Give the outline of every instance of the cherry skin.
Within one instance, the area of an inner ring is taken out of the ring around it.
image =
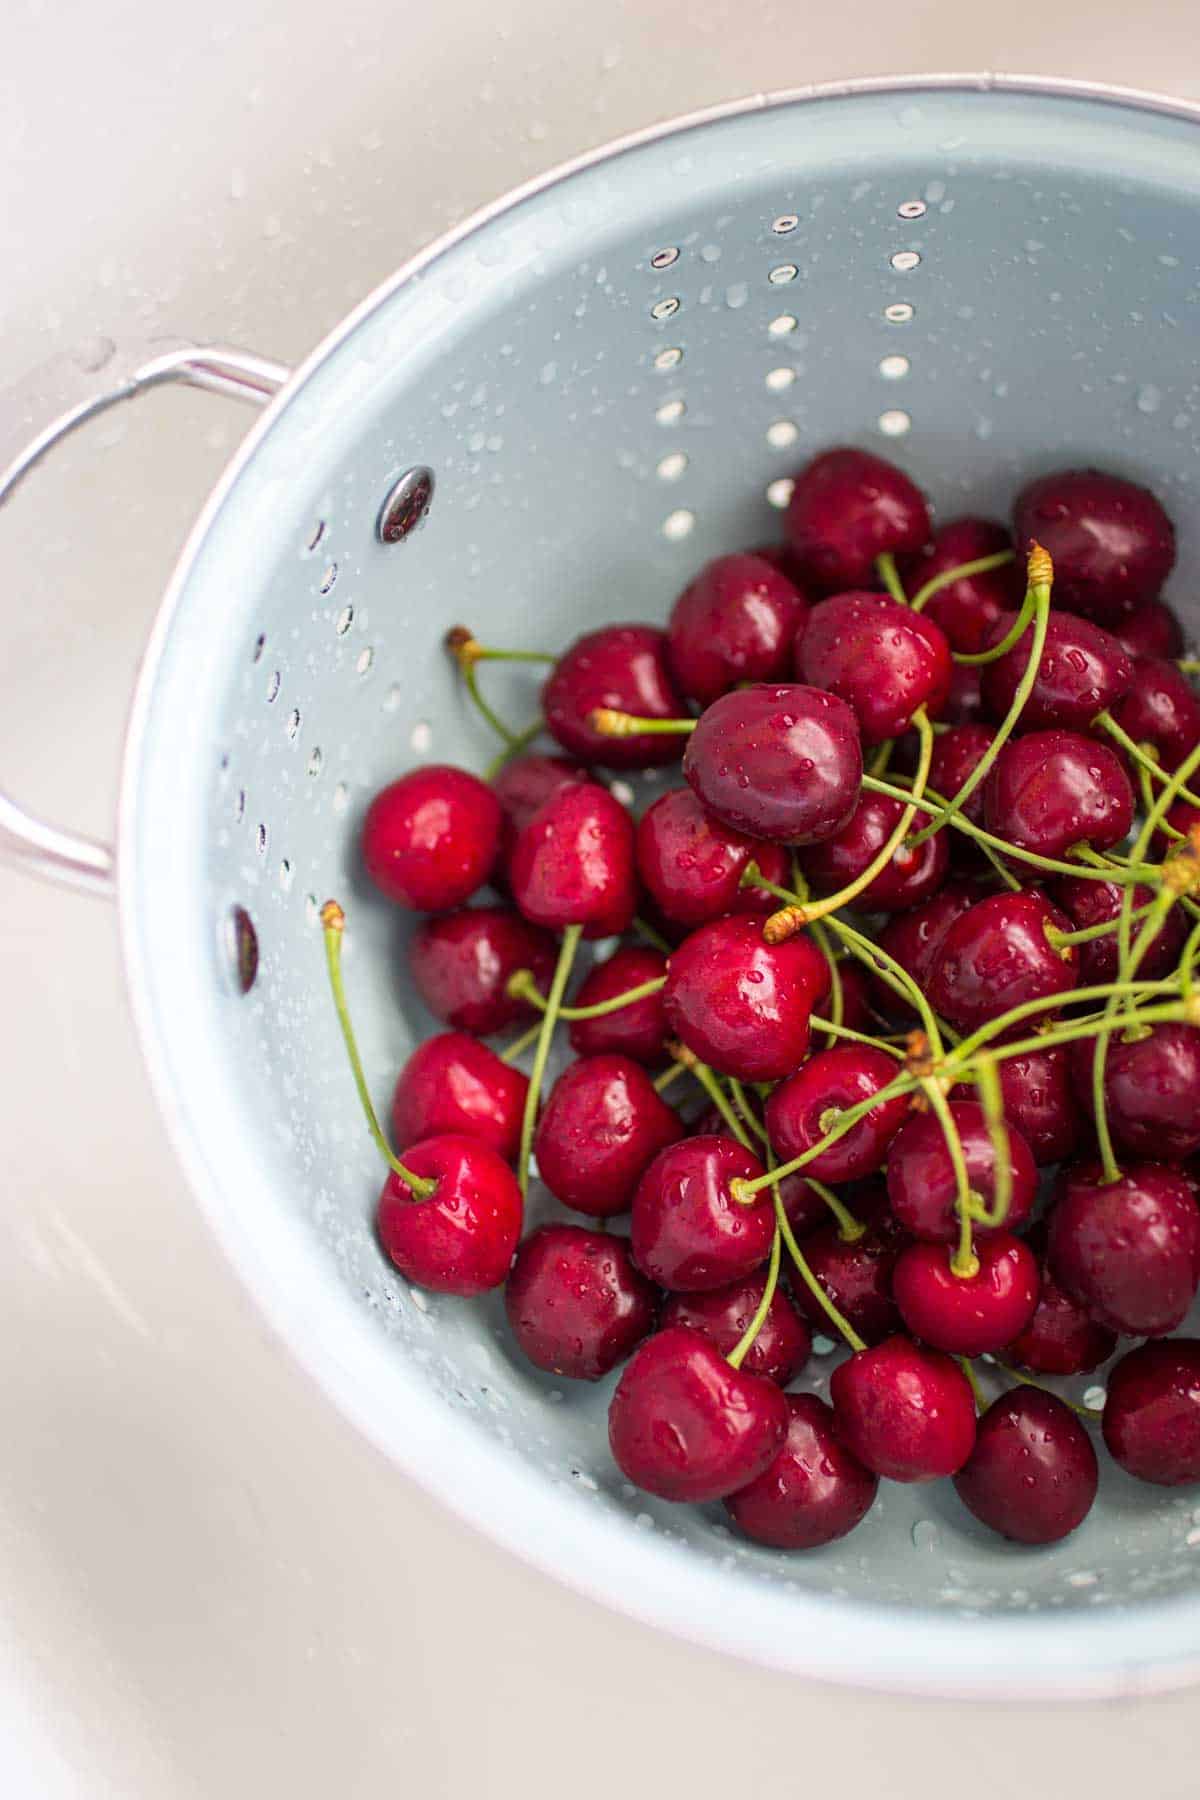
[[[999,1534],[1023,1544],[1038,1545],[1058,1542],[1075,1530],[1091,1509],[1098,1487],[1098,1460],[1085,1428],[1064,1403],[1051,1394],[1025,1387],[1007,1392],[992,1403],[978,1422],[976,1444],[968,1460],[953,1480],[963,1504],[981,1521]]]
[[[832,1409],[813,1394],[786,1395],[789,1418],[786,1438],[769,1467],[752,1482],[725,1500],[726,1508],[743,1536],[777,1549],[811,1549],[847,1536],[871,1508],[879,1481],[844,1444]]]
[[[729,827],[707,812],[690,788],[680,788],[660,796],[645,812],[637,828],[637,862],[640,877],[664,917],[689,927],[735,912],[770,912],[780,903],[762,888],[740,888],[740,878],[752,859],[765,879],[779,886],[789,881],[788,854],[782,846],[755,839]]]
[[[410,1282],[434,1292],[469,1297],[497,1287],[507,1275],[520,1234],[523,1210],[521,1192],[511,1169],[493,1149],[479,1139],[450,1134],[428,1138],[405,1151],[405,1165],[413,1174],[438,1183],[431,1196],[419,1200],[397,1173],[389,1173],[378,1202],[376,1222],[380,1243],[391,1261]]]
[[[629,1482],[665,1500],[703,1503],[721,1499],[750,1483],[770,1465],[788,1429],[788,1406],[778,1386],[743,1369],[734,1370],[706,1335],[678,1324],[658,1332],[641,1344],[621,1374],[609,1408],[609,1442],[615,1461]]]
[[[837,962],[842,998],[842,1014],[840,1022],[850,1030],[867,1031],[871,1023],[872,1007],[871,979],[863,965],[855,959],[842,959]]]
[[[1126,1043],[1122,1033],[1110,1034],[1104,1074],[1106,1114],[1112,1137],[1120,1147],[1138,1156],[1179,1162],[1200,1149],[1200,1029],[1181,1023],[1167,1023],[1149,1027],[1146,1034]],[[1071,1065],[1079,1098],[1092,1115],[1094,1044],[1085,1041],[1071,1045]]]
[[[798,858],[805,874],[819,893],[836,893],[854,881],[871,863],[895,829],[904,809],[900,802],[884,795],[865,794],[859,801],[849,822],[838,834],[805,849]],[[885,866],[858,897],[858,905],[865,911],[904,911],[933,895],[945,881],[950,859],[949,832],[939,832],[915,847],[903,842]],[[911,827],[915,833],[921,822],[919,815]]]
[[[899,916],[889,919],[878,939],[879,944],[910,976],[923,993],[929,990],[931,973],[943,940],[954,921],[979,901],[979,891],[972,883],[951,881],[926,900]],[[872,977],[874,997],[887,1017],[904,1016],[906,1008],[899,995],[880,977]]]
[[[1174,528],[1162,507],[1149,491],[1121,478],[1091,469],[1057,472],[1030,483],[1017,498],[1014,510],[1014,532],[1019,552],[1024,553],[1034,539],[1048,551],[1054,564],[1054,593],[1056,604],[1101,621],[1117,617],[1156,597],[1175,560]]]
[[[1120,758],[1108,746],[1078,733],[1052,729],[1029,733],[1005,743],[984,782],[984,817],[987,830],[1026,850],[1060,860],[1071,847],[1084,842],[1101,851],[1123,840],[1133,824],[1134,793]]]
[[[661,1150],[682,1136],[682,1125],[672,1108],[660,1097],[641,1065],[626,1056],[608,1054],[581,1058],[569,1065],[552,1086],[537,1123],[533,1146],[539,1173],[551,1193],[564,1205],[597,1219],[627,1211],[642,1173]]]
[[[462,1032],[445,1032],[424,1040],[409,1057],[398,1078],[392,1099],[391,1118],[394,1137],[403,1150],[420,1141],[443,1135],[467,1136],[485,1143],[507,1161],[516,1157],[529,1080],[521,1071],[504,1063],[490,1048]]]
[[[919,1346],[900,1334],[854,1354],[833,1371],[829,1384],[837,1426],[849,1449],[874,1473],[904,1483],[922,1482],[953,1474],[965,1464],[975,1442],[975,1407],[970,1386],[958,1365],[944,1353]]]
[[[1042,1267],[1037,1306],[1029,1323],[1008,1345],[1008,1357],[1014,1363],[1037,1373],[1065,1376],[1089,1373],[1110,1357],[1117,1346],[1116,1334],[1092,1320],[1085,1307],[1062,1288],[1048,1270]]]
[[[790,674],[793,642],[807,615],[807,602],[792,582],[774,563],[752,552],[720,556],[706,565],[676,600],[668,625],[668,661],[678,690],[703,708],[741,682],[775,682]]]
[[[906,732],[917,709],[923,705],[931,719],[939,716],[949,693],[952,665],[949,645],[937,624],[886,596],[870,592],[845,592],[826,599],[813,608],[797,646],[798,671],[803,679],[840,697],[854,709],[864,744],[873,746]]]
[[[802,933],[774,946],[764,943],[761,923],[755,918],[728,917],[697,928],[671,956],[663,996],[666,1017],[671,1030],[697,1056],[721,1072],[744,1081],[778,1081],[796,1067],[808,1050],[811,1013],[828,990],[828,966],[812,941]]]
[[[619,1236],[571,1224],[549,1223],[538,1228],[521,1244],[506,1285],[505,1304],[509,1324],[522,1351],[535,1366],[560,1377],[596,1382],[629,1356],[635,1347],[655,1326],[658,1299],[656,1290],[634,1266],[627,1242]]]
[[[783,1178],[778,1184],[785,1214],[795,1236],[804,1237],[826,1223],[831,1215],[823,1196],[798,1173]],[[728,1136],[728,1126],[716,1105],[708,1105],[693,1124],[689,1136]],[[763,1107],[754,1095],[746,1095],[760,1123]]]
[[[1074,929],[1084,929],[1119,919],[1124,889],[1120,883],[1064,876],[1055,883],[1053,891],[1056,903],[1068,917]],[[1178,908],[1168,913],[1158,934],[1146,950],[1139,965],[1138,978],[1156,979],[1174,970],[1188,928]],[[1078,947],[1080,984],[1099,985],[1117,980],[1119,935],[1114,931],[1082,943]],[[1132,897],[1135,911],[1144,908],[1153,897],[1151,888],[1136,885]],[[1139,928],[1136,921],[1131,929],[1135,939]]]
[[[705,809],[734,830],[779,844],[814,843],[841,830],[852,816],[863,778],[861,746],[855,717],[850,707],[833,695],[799,684],[760,684],[725,695],[706,709],[688,739],[683,760],[683,774]]]
[[[962,723],[952,727],[936,737],[929,772],[929,787],[944,798],[951,799],[964,784],[994,740],[995,732],[991,727],[980,723]],[[975,789],[963,806],[964,816],[978,825],[983,826],[983,795],[981,786]],[[959,834],[949,831],[939,834],[955,838],[954,849],[960,849]],[[975,848],[964,843],[961,847]]]
[[[502,819],[500,804],[491,789],[469,772],[447,765],[431,765],[411,771],[379,792],[370,803],[363,823],[361,844],[364,867],[375,886],[390,899],[410,909],[426,912],[448,911],[465,903],[489,877],[499,855]]]
[[[900,469],[880,457],[852,448],[834,448],[812,459],[796,477],[785,519],[785,528],[792,555],[802,578],[823,589],[847,589],[874,581],[876,558],[885,552],[900,555],[919,551],[930,535],[929,512],[922,493]]]
[[[894,1266],[905,1239],[881,1198],[877,1201],[869,1195],[855,1197],[854,1214],[868,1227],[863,1235],[852,1241],[843,1238],[836,1223],[825,1224],[803,1239],[803,1252],[812,1274],[854,1330],[869,1344],[877,1343],[902,1330],[902,1322],[891,1291]],[[797,1306],[814,1327],[828,1333],[829,1319],[807,1286],[798,1276],[792,1285]]]
[[[636,1266],[659,1285],[675,1292],[707,1292],[746,1278],[759,1268],[769,1253],[774,1233],[774,1213],[769,1191],[764,1189],[750,1205],[733,1200],[729,1185],[734,1178],[755,1179],[765,1171],[756,1157],[730,1136],[690,1137],[661,1151],[643,1174],[633,1198],[631,1241]]]
[[[725,1356],[730,1355],[748,1328],[763,1297],[765,1278],[760,1272],[720,1289],[698,1294],[676,1294],[669,1297],[662,1312],[663,1326],[682,1324],[704,1333]],[[782,1387],[800,1373],[810,1357],[812,1342],[810,1330],[782,1287],[777,1287],[764,1321],[742,1365],[748,1371]]]
[[[1070,1157],[1078,1143],[1083,1123],[1075,1100],[1068,1053],[1066,1046],[1004,1058],[997,1066],[1005,1117],[1027,1143],[1037,1166],[1053,1165]],[[973,1099],[974,1087],[967,1082],[952,1090],[953,1099]]]
[[[663,1060],[668,1031],[660,992],[593,1019],[571,1021],[568,1042],[579,1057],[615,1053],[631,1057],[642,1064],[653,1064]],[[610,957],[594,966],[576,993],[573,1004],[579,1008],[599,1004],[646,983],[666,976],[667,959],[658,950],[638,945],[620,946]]]
[[[1005,1231],[981,1241],[977,1252],[978,1272],[961,1278],[951,1269],[952,1251],[947,1244],[915,1243],[899,1254],[893,1277],[893,1292],[905,1325],[915,1336],[938,1349],[970,1357],[1001,1350],[1029,1325],[1038,1302],[1039,1281],[1036,1259],[1025,1243]]]
[[[1105,1444],[1115,1461],[1132,1476],[1157,1485],[1170,1487],[1200,1482],[1200,1341],[1192,1336],[1143,1344],[1123,1357],[1109,1374],[1102,1426]]]
[[[582,924],[586,939],[619,935],[630,927],[636,906],[633,821],[625,808],[600,784],[588,782],[567,786],[550,797],[517,836],[510,867],[512,894],[520,911],[531,922],[559,932],[572,924]]]
[[[953,652],[975,654],[986,647],[988,627],[1005,610],[1021,603],[1025,580],[1018,561],[983,573],[959,578],[934,594],[922,610],[944,633]],[[899,571],[910,596],[931,579],[959,566],[1012,548],[1010,534],[1000,523],[974,517],[961,517],[940,527],[919,554],[902,562]]]
[[[1100,1164],[1075,1165],[1060,1176],[1058,1197],[1049,1219],[1047,1259],[1052,1273],[1065,1290],[1084,1305],[1097,1323],[1127,1335],[1159,1335],[1177,1328],[1189,1310],[1200,1276],[1200,1217],[1189,1184],[1182,1174],[1162,1164],[1144,1162],[1125,1165],[1117,1182],[1106,1182]]]
[[[887,1188],[891,1209],[903,1228],[919,1239],[936,1243],[957,1243],[959,1232],[954,1172],[942,1127],[935,1113],[913,1113],[892,1141],[887,1164]],[[971,1189],[991,1208],[995,1197],[995,1156],[981,1105],[972,1101],[953,1100],[948,1107],[959,1132]],[[1025,1141],[1011,1125],[1006,1125],[1010,1154],[1012,1186],[1008,1218],[997,1226],[975,1224],[974,1233],[978,1248],[998,1232],[1011,1233],[1030,1215],[1037,1190],[1036,1165]]]
[[[944,721],[951,724],[976,723],[984,719],[981,671],[979,667],[960,663],[954,663],[949,691],[941,716]]]
[[[492,778],[491,785],[503,811],[499,870],[493,872],[493,883],[506,880],[508,866],[517,835],[529,822],[540,807],[561,789],[590,779],[587,769],[567,757],[530,752],[512,759]]]
[[[565,750],[584,761],[613,768],[636,769],[662,765],[678,760],[681,744],[677,735],[645,733],[623,738],[603,736],[590,724],[590,715],[595,709],[612,708],[646,718],[679,718],[686,710],[672,682],[668,664],[666,634],[650,625],[624,624],[605,627],[579,637],[559,660],[542,688],[542,709],[548,731]]]
[[[1113,710],[1115,719],[1135,742],[1151,744],[1159,764],[1169,772],[1178,767],[1200,739],[1200,698],[1186,676],[1170,661],[1152,657],[1140,657],[1134,662],[1132,686]]]
[[[973,1032],[1013,1008],[1031,1001],[1069,993],[1078,983],[1078,947],[1053,944],[1047,935],[1047,927],[1069,933],[1070,921],[1037,890],[993,894],[977,902],[953,920],[941,938],[929,974],[928,996],[935,1010],[963,1032]],[[1000,1036],[1027,1035],[1034,1025],[1051,1016],[1049,1011],[1012,1027]]]
[[[1127,692],[1133,679],[1133,662],[1113,635],[1089,620],[1068,612],[1053,611],[1049,617],[1044,648],[1034,683],[1020,715],[1021,730],[1054,727],[1086,732],[1099,711],[1113,707]],[[1006,717],[1031,658],[1033,633],[1030,627],[1007,653],[984,666],[982,678],[983,703],[991,716],[998,721]],[[1002,614],[989,631],[989,644],[998,644],[1015,622],[1016,613]]]
[[[787,1162],[811,1148],[826,1134],[836,1113],[866,1101],[895,1080],[898,1066],[893,1058],[868,1046],[844,1044],[817,1053],[773,1090],[767,1101],[765,1115],[769,1138],[780,1162]],[[881,1167],[891,1141],[907,1116],[911,1097],[903,1093],[881,1103],[806,1166],[813,1178],[835,1184],[867,1177]]]
[[[509,997],[505,987],[509,979],[518,969],[529,969],[543,990],[552,976],[556,958],[555,940],[505,907],[478,907],[425,920],[408,943],[407,961],[413,984],[428,1010],[440,1021],[456,1030],[486,1036],[529,1016],[531,1009],[526,1002]]]
[[[1137,609],[1110,622],[1109,629],[1131,657],[1177,658],[1184,653],[1184,635],[1178,619],[1169,606],[1158,599],[1141,602]]]

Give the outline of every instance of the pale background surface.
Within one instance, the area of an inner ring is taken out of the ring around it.
[[[0,1052],[0,1792],[18,1798],[371,1797],[395,1792],[502,1800],[672,1793],[743,1800],[816,1785],[847,1800],[1048,1795],[1070,1782],[1099,1800],[1139,1788],[1161,1800],[1193,1794],[1200,1694],[1093,1709],[936,1706],[836,1693],[735,1666],[666,1641],[557,1589],[447,1518],[352,1435],[273,1343],[199,1221],[154,1114],[123,1001],[112,911],[0,876],[3,1048]],[[294,359],[407,254],[485,199],[590,145],[667,114],[760,89],[865,73],[994,68],[1133,83],[1200,99],[1193,9],[1182,0],[1077,0],[822,7],[751,0],[537,0],[337,1],[212,0],[186,12],[169,0],[9,0],[0,88],[0,383],[80,339],[182,330]],[[0,772],[27,802],[102,834],[112,821],[122,718],[151,610],[187,523],[249,417],[207,397],[167,395],[105,428],[56,466],[2,523],[6,634],[0,684]]]

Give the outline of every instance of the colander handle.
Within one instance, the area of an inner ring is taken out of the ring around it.
[[[166,350],[147,361],[138,361],[127,376],[98,393],[94,392],[59,414],[23,446],[0,475],[0,507],[24,479],[56,445],[89,420],[162,384],[177,382],[262,405],[270,401],[291,373],[284,365],[249,352],[227,347],[188,346]],[[60,829],[30,814],[0,791],[0,861],[57,883],[106,896],[114,891],[115,858],[110,845]],[[61,390],[64,375],[78,387],[80,374],[93,377],[96,366],[107,366],[115,357],[115,346],[102,343],[97,355],[63,361],[55,382]]]

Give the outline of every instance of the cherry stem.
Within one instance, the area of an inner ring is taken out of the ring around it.
[[[982,1414],[986,1407],[986,1399],[970,1358],[960,1355],[956,1359],[971,1389],[977,1414]]]
[[[885,775],[895,746],[895,740],[887,739],[878,746],[868,766],[869,773],[878,778]]]
[[[1007,550],[988,555],[940,572],[921,586],[911,601],[912,610],[920,612],[937,593],[960,580],[1000,568],[1015,560],[1015,551]]]
[[[871,968],[902,998],[914,1009],[930,1042],[932,1052],[937,1058],[942,1055],[944,1027],[932,1010],[926,998],[907,970],[878,945],[871,942],[845,921],[834,918],[829,921],[830,926],[850,951]]]
[[[418,1176],[397,1159],[384,1134],[371,1099],[346,1000],[341,961],[345,919],[343,910],[336,901],[330,900],[322,907],[321,916],[328,973],[334,1004],[355,1083],[369,1131],[377,1147],[393,1172],[407,1185],[415,1200],[426,1200],[434,1194],[438,1185],[436,1180]]]
[[[837,1331],[854,1352],[867,1348],[865,1342],[837,1307],[817,1279],[796,1241],[786,1214],[777,1183],[777,1173],[773,1172],[767,1179],[773,1183],[773,1198],[777,1229],[801,1278]]]
[[[1046,1384],[1023,1372],[988,1355],[984,1360],[985,1365],[994,1368],[1006,1377],[1022,1385],[1031,1387],[1048,1394],[1060,1401],[1078,1416],[1089,1422],[1098,1422],[1102,1417],[1102,1409],[1091,1408],[1073,1401],[1058,1393]]]
[[[636,716],[620,710],[605,707],[592,710],[588,716],[588,725],[602,736],[618,738],[648,734],[688,734],[694,730],[698,721],[690,718],[649,718]]]
[[[490,782],[512,759],[528,747],[541,733],[544,728],[544,722],[540,716],[522,731],[511,738],[487,765],[484,771],[483,779]]]
[[[657,993],[666,985],[666,976],[652,979],[600,1002],[581,1007],[564,1005],[558,1008],[558,1019],[565,1021],[589,1020],[606,1016]],[[550,1001],[538,991],[532,970],[520,968],[511,975],[506,985],[506,992],[509,997],[523,1001],[544,1013]]]
[[[1182,985],[1184,1000],[1191,1003],[1194,990],[1194,965],[1200,953],[1200,920],[1193,927],[1183,947],[1179,963],[1179,969]]]
[[[865,1235],[867,1228],[850,1210],[831,1188],[810,1175],[803,1178],[808,1186],[821,1198],[833,1216],[839,1227],[839,1237],[846,1243],[855,1242]]]
[[[890,552],[882,552],[875,558],[875,568],[878,576],[887,592],[894,601],[906,607],[910,604],[897,570],[894,554]]]
[[[669,1046],[671,1055],[694,1076],[714,1105],[731,1134],[745,1149],[753,1151],[749,1133],[733,1109],[711,1067],[699,1059],[684,1045],[676,1043]],[[740,1204],[750,1204],[753,1200],[744,1200],[740,1194],[734,1193],[733,1198]]]
[[[886,1040],[869,1035],[836,1023],[832,1020],[813,1014],[810,1021],[812,1027],[817,1030],[824,1031],[832,1037],[863,1044],[882,1051],[903,1062],[905,1054],[893,1044]]]
[[[1200,659],[1177,659],[1177,666],[1184,674],[1200,674]]]
[[[1172,778],[1163,768],[1153,753],[1153,746],[1139,743],[1127,733],[1109,711],[1103,709],[1092,722],[1107,732],[1150,778],[1165,786]],[[1178,796],[1194,807],[1200,808],[1200,797],[1184,785],[1177,790]]]
[[[991,1208],[968,1202],[974,1223],[997,1229],[1007,1220],[1011,1206],[1013,1187],[1011,1147],[1006,1125],[1002,1091],[994,1057],[981,1053],[975,1065],[974,1076],[993,1153],[994,1167],[994,1188]]]
[[[666,939],[656,929],[640,916],[635,916],[632,922],[634,930],[648,943],[661,953],[667,956],[671,954],[672,947]]]
[[[825,1134],[805,1151],[768,1174],[748,1181],[736,1177],[731,1184],[735,1199],[748,1201],[762,1189],[799,1171],[842,1137],[870,1111],[895,1097],[912,1091],[916,1079],[905,1070],[894,1080],[866,1099],[845,1110]]]
[[[539,1032],[523,1115],[518,1160],[518,1177],[522,1195],[527,1193],[529,1178],[529,1161],[546,1065],[560,1007],[582,932],[582,925],[571,924],[565,930]]]
[[[653,1085],[656,1092],[661,1093],[676,1081],[684,1072],[684,1067],[682,1063],[673,1063],[653,1080]]]
[[[981,666],[998,660],[1014,648],[1027,629],[1034,616],[1036,608],[1034,593],[1031,589],[1026,594],[1012,626],[997,643],[978,653],[953,653],[953,660],[961,666]]]
[[[499,717],[483,696],[479,688],[474,664],[460,665],[463,681],[469,696],[479,713],[504,742],[508,750],[515,752],[519,742],[518,734],[511,730]]]
[[[536,1041],[541,1032],[541,1025],[540,1020],[516,1038],[499,1053],[501,1062],[511,1063]]]
[[[833,1037],[841,1026],[844,1015],[844,999],[843,986],[837,957],[823,921],[813,921],[812,936],[826,963],[829,972],[832,1032],[829,1039],[832,1044]]]
[[[769,1141],[767,1131],[757,1117],[741,1083],[736,1077],[729,1077],[729,1087],[739,1115],[747,1128],[765,1144]]]
[[[1115,917],[1089,927],[1068,931],[1064,931],[1046,922],[1044,928],[1045,936],[1053,948],[1060,948],[1090,942],[1111,934],[1118,929],[1119,918]],[[1140,920],[1146,916],[1152,903],[1148,903],[1132,913],[1133,920]]]
[[[772,1242],[763,1294],[747,1329],[732,1351],[728,1353],[726,1360],[733,1369],[739,1370],[765,1322],[776,1293],[780,1269],[782,1242],[781,1234],[777,1226]]]
[[[1125,1016],[1099,1015],[1023,1039],[1010,1041],[996,1046],[992,1053],[997,1061],[1061,1047],[1072,1042],[1089,1040],[1127,1028]],[[1200,1024],[1195,1004],[1181,1001],[1157,1007],[1139,1008],[1135,1016],[1137,1024],[1182,1023]],[[951,1058],[944,1066],[944,1073],[954,1072],[955,1078],[971,1079],[971,1067],[960,1068]],[[1170,984],[1154,984],[1161,988]]]
[[[921,1088],[942,1129],[955,1178],[956,1188],[956,1209],[959,1219],[959,1241],[950,1263],[952,1273],[961,1278],[969,1278],[978,1273],[979,1265],[973,1246],[973,1219],[969,1175],[958,1128],[937,1078],[926,1078],[921,1081]]]
[[[1167,981],[1148,983],[1118,981],[1069,990],[1068,994],[1043,995],[1014,1007],[1007,1013],[990,1021],[975,1032],[961,1040],[948,1060],[949,1065],[957,1070],[965,1067],[979,1049],[991,1046],[993,1040],[1023,1021],[1060,1008],[1068,998],[1073,1005],[1083,1001],[1098,1000],[1108,1001],[1114,998],[1128,996],[1136,998],[1156,992],[1170,991],[1173,984]]]

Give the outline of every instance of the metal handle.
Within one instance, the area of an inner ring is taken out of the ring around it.
[[[234,348],[185,346],[169,349],[144,362],[144,345],[129,373],[98,394],[93,392],[61,412],[18,451],[0,476],[0,507],[48,452],[87,421],[160,385],[177,382],[262,405],[270,401],[291,374],[286,365]],[[111,895],[114,887],[114,854],[111,846],[57,828],[29,814],[0,791],[0,860],[46,879],[94,893]],[[43,393],[49,383],[56,391],[57,403],[84,377],[90,389],[97,369],[131,357],[118,358],[117,347],[105,339],[76,357],[58,358],[50,370],[41,370],[22,387]],[[29,429],[29,404],[16,397],[22,432]]]

